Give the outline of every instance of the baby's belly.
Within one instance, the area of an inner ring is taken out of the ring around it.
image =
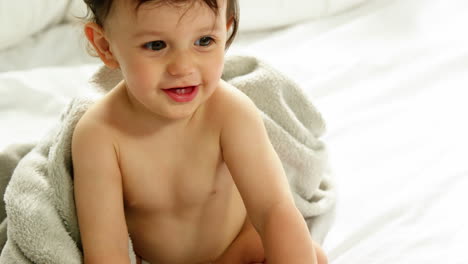
[[[178,209],[162,212],[154,212],[130,210],[126,213],[127,223],[135,252],[144,259],[153,264],[176,264],[180,263],[189,264],[209,263],[219,257],[235,238],[241,229],[246,217],[246,211],[240,195],[234,186],[231,191],[217,192],[204,204],[190,209]]]

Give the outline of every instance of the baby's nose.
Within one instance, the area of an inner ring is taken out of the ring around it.
[[[180,53],[175,55],[167,66],[167,72],[172,76],[178,77],[182,76],[186,76],[191,74],[194,73],[195,69],[193,61],[189,54],[185,53]]]

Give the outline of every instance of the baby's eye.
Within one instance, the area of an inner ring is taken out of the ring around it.
[[[167,46],[165,42],[160,40],[156,41],[152,41],[145,44],[144,45],[145,48],[150,50],[157,51],[164,49]]]
[[[208,36],[205,36],[199,39],[195,42],[195,45],[202,46],[207,47],[205,46],[210,46],[214,40],[213,38]]]

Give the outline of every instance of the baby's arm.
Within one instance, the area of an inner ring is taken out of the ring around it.
[[[228,109],[229,116],[224,121],[221,137],[221,143],[223,151],[223,156],[246,206],[248,214],[252,223],[262,238],[267,264],[282,264],[286,263],[297,264],[317,264],[317,258],[307,226],[302,216],[296,207],[280,160],[270,142],[260,114],[252,101],[246,96],[242,94],[235,94],[224,107]]]
[[[122,180],[113,143],[105,127],[93,120],[86,119],[86,114],[79,122],[74,132],[72,143],[72,155],[74,174],[74,185],[75,201],[83,248],[85,264],[117,263],[126,264],[130,263],[128,248],[128,233],[124,213],[122,187]]]

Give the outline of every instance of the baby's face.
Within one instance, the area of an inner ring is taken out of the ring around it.
[[[201,1],[195,1],[181,6],[146,4],[142,5],[135,14],[134,1],[118,0],[106,21],[105,28],[111,51],[117,61],[122,72],[131,98],[152,112],[167,118],[175,119],[187,117],[214,92],[219,83],[224,63],[225,44],[227,39],[226,0],[218,1],[220,6],[218,16],[205,4]],[[195,97],[189,101],[182,102],[175,100],[164,90],[170,88],[196,86],[197,90]]]

